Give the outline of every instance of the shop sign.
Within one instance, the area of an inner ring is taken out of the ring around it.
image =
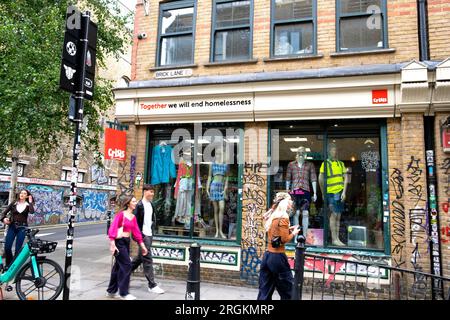
[[[388,102],[388,90],[386,89],[382,89],[384,90],[372,90],[372,103],[375,104],[387,104]]]
[[[104,160],[114,160],[125,161],[126,157],[126,131],[117,130],[110,128],[105,128],[105,149]]]
[[[179,77],[187,77],[192,76],[193,72],[193,70],[191,69],[176,69],[174,70],[166,70],[156,71],[154,77],[157,79],[176,78]]]
[[[153,115],[158,114],[177,114],[200,113],[210,113],[233,112],[252,111],[254,103],[252,96],[240,96],[238,97],[216,98],[176,100],[166,100],[144,101],[139,103],[138,110],[139,115],[149,114]]]

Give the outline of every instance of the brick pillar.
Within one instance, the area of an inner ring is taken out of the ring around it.
[[[242,252],[242,259],[241,276],[249,282],[255,284],[258,277],[260,261],[265,250],[265,234],[263,216],[267,209],[267,196],[268,132],[268,122],[260,123],[248,123],[245,125],[244,146],[244,157],[245,161],[243,177],[242,212],[242,238],[241,242]]]
[[[400,134],[401,130],[401,118],[394,118],[387,121],[389,172],[389,188],[390,208],[391,216],[390,220],[391,240],[391,249],[392,263],[394,267],[406,268],[406,239],[405,234],[406,228],[405,203],[404,178],[405,170],[403,169],[402,156],[402,138]]]
[[[405,218],[406,256],[406,269],[426,272],[430,272],[430,258],[428,250],[428,240],[427,229],[428,225],[426,209],[427,205],[426,158],[425,160],[424,133],[424,127],[423,114],[419,113],[406,113],[402,115],[401,128],[401,137],[402,141],[401,156],[403,164]],[[412,286],[409,287],[411,293],[420,295],[426,292],[426,285],[431,286],[423,278],[419,277],[415,279],[411,279]]]

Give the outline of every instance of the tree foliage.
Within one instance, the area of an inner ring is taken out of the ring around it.
[[[13,148],[17,148],[20,152],[37,155],[40,161],[46,160],[52,151],[60,142],[73,135],[74,125],[68,121],[68,108],[69,94],[59,89],[60,68],[67,7],[72,4],[68,1],[48,0],[1,0],[0,5],[0,167],[6,165],[6,160]],[[108,56],[120,56],[124,51],[131,38],[125,27],[131,17],[118,14],[119,7],[116,0],[86,0],[77,5],[80,10],[89,10],[93,20],[98,24],[97,62],[99,67],[106,67],[105,62]],[[84,115],[88,119],[87,130],[82,132],[83,148],[99,151],[99,139],[102,129],[100,119],[113,104],[112,83],[99,77],[97,72],[95,83],[94,103],[85,100]]]

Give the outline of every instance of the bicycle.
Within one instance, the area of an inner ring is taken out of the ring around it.
[[[39,229],[26,228],[27,243],[20,250],[7,270],[5,270],[0,255],[0,286],[13,280],[15,284],[17,297],[21,300],[56,300],[61,293],[64,285],[64,274],[62,269],[59,264],[52,260],[46,258],[46,256],[38,256],[38,254],[49,253],[56,251],[57,242],[46,241],[35,237]],[[13,291],[12,287],[8,286],[6,291]]]

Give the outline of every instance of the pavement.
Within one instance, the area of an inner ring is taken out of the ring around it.
[[[74,239],[74,252],[72,260],[72,268],[70,300],[115,300],[105,296],[109,281],[112,262],[112,258],[109,252],[109,242],[105,234],[102,235],[89,236]],[[129,292],[135,296],[140,300],[185,300],[186,286],[186,280],[173,280],[160,275],[156,276],[156,281],[161,288],[165,290],[165,294],[160,294],[150,293],[147,288],[147,281],[143,275],[139,272],[132,275],[131,279]],[[254,288],[221,285],[213,283],[201,282],[200,287],[200,300],[256,300],[258,289]],[[65,241],[58,241],[58,246],[55,252],[47,255],[47,258],[54,260],[64,269],[65,263]],[[4,292],[4,300],[17,300],[15,289],[10,292]],[[279,299],[279,297],[275,292],[274,299]],[[62,294],[58,297],[58,301],[62,299]]]

